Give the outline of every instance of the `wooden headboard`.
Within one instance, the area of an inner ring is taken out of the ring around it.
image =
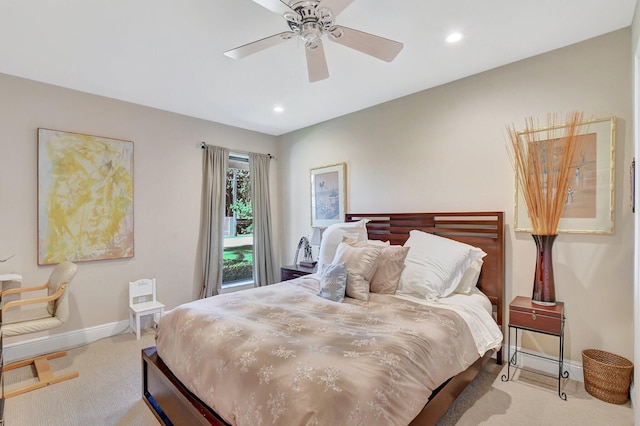
[[[408,239],[410,231],[415,229],[456,240],[479,248],[488,254],[485,257],[477,287],[489,298],[496,311],[496,319],[498,324],[503,332],[504,290],[504,231],[503,212],[442,212],[438,213],[385,213],[361,214],[351,213],[346,215],[346,221],[351,222],[363,219],[369,219],[367,226],[369,239],[388,241],[393,245],[402,245]]]

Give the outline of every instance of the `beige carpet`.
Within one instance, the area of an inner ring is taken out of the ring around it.
[[[563,380],[563,389],[567,395],[567,401],[560,400],[557,393],[557,381],[527,372],[519,372],[508,382],[503,382],[500,377],[507,372],[507,367],[490,362],[463,393],[440,421],[437,426],[473,426],[477,425],[506,426],[529,426],[556,425],[571,426],[576,425],[633,426],[633,411],[630,402],[620,405],[607,403],[593,397],[584,390],[584,383],[570,380]]]
[[[47,426],[51,425],[80,426],[114,425],[123,426],[159,426],[158,422],[141,398],[141,370],[140,349],[154,345],[153,330],[145,330],[139,342],[133,334],[124,334],[70,350],[66,358],[51,361],[54,371],[68,371],[77,370],[81,373],[78,378],[8,399],[5,404],[5,426]],[[511,425],[526,426],[551,425],[633,425],[633,415],[630,403],[622,405],[609,404],[594,398],[585,392],[583,384],[569,380],[564,386],[569,401],[562,401],[557,395],[554,381],[526,373],[517,376],[515,381],[502,382],[500,378],[506,368],[490,363],[463,394],[440,422],[439,426]],[[8,390],[18,382],[28,382],[31,373],[29,367],[5,373],[5,385]]]
[[[160,424],[141,398],[141,349],[154,345],[154,335],[152,329],[146,329],[142,334],[140,341],[131,333],[100,340],[89,345],[69,350],[67,357],[50,361],[54,372],[62,372],[79,371],[79,377],[5,400],[4,426],[48,426],[52,425],[77,426],[115,425],[122,426],[156,426]],[[32,377],[29,366],[16,370],[7,372],[4,377],[6,391],[17,383],[28,383],[27,377]]]

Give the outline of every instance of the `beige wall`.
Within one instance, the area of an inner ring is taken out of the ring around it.
[[[625,29],[578,44],[483,73],[282,136],[280,157],[284,229],[284,259],[292,258],[296,240],[309,232],[309,168],[341,162],[347,162],[347,211],[359,213],[370,212],[500,210],[506,213],[506,299],[531,294],[535,247],[529,234],[513,232],[514,177],[506,150],[505,126],[514,123],[521,128],[528,116],[545,118],[548,112],[565,113],[578,108],[594,118],[617,116],[615,216],[615,235],[561,234],[555,242],[554,255],[557,298],[566,303],[566,357],[580,362],[582,348],[601,348],[631,358],[633,353],[633,218],[628,205],[630,187],[628,173],[632,157],[631,29]],[[527,345],[539,350],[557,347],[557,340],[536,335]]]
[[[16,253],[10,261],[0,264],[0,273],[14,271],[24,274],[24,284],[36,285],[46,282],[52,267],[37,267],[37,200],[36,196],[37,128],[42,127],[134,141],[134,186],[135,256],[130,259],[100,261],[79,263],[79,272],[70,287],[71,319],[62,327],[49,333],[56,334],[109,324],[128,319],[128,282],[143,277],[157,277],[158,297],[170,308],[194,299],[198,293],[197,272],[197,249],[200,212],[201,170],[202,152],[198,146],[201,141],[238,150],[277,154],[277,141],[274,137],[162,111],[91,95],[0,74],[0,156],[2,160],[0,170],[0,236],[0,258]],[[271,176],[274,188],[272,195],[277,201],[277,164],[274,160]],[[10,339],[8,343],[35,338],[39,334]],[[274,213],[278,215],[278,203],[274,202]]]
[[[195,298],[200,196],[200,141],[248,151],[276,153],[272,166],[275,236],[283,235],[280,253],[283,263],[290,263],[299,237],[310,233],[309,168],[340,162],[347,162],[348,212],[468,210],[504,210],[507,224],[506,298],[530,294],[535,248],[529,234],[512,232],[514,177],[506,154],[504,128],[509,124],[521,125],[525,117],[581,109],[594,117],[617,116],[615,235],[611,236],[562,234],[554,247],[558,299],[567,303],[567,357],[579,361],[582,348],[599,347],[631,358],[633,351],[633,219],[628,206],[629,189],[628,168],[632,158],[631,31],[627,29],[448,84],[277,138],[183,116],[7,76],[0,74],[1,182],[0,257],[16,253],[14,258],[0,266],[0,272],[20,271],[28,283],[43,283],[52,268],[36,266],[36,128],[43,127],[105,136],[135,141],[135,257],[130,259],[80,263],[80,272],[72,284],[71,307],[79,313],[55,333],[84,329],[127,319],[126,282],[144,276],[157,276],[160,296],[169,307]],[[547,348],[553,342],[537,337],[529,345]]]

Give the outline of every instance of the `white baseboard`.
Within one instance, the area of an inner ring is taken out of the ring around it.
[[[526,351],[536,355],[519,352],[518,357],[518,365],[522,366],[528,369],[533,369],[555,376],[558,374],[558,365],[555,361],[540,358],[537,356],[545,356],[551,358],[555,355],[548,355],[529,350]],[[565,359],[563,363],[564,370],[569,373],[569,379],[581,382],[584,382],[583,367],[581,362],[579,363],[572,360]],[[507,345],[503,346],[503,358],[505,367],[508,360]],[[509,354],[513,355],[515,347],[513,345]]]
[[[89,328],[63,333],[10,344],[6,343],[8,339],[4,339],[5,342],[2,353],[5,364],[13,361],[30,358],[44,354],[64,350],[94,342],[103,338],[130,332],[128,320],[124,320]]]

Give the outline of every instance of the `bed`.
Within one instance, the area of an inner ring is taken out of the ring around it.
[[[491,341],[492,349],[478,344],[477,328],[452,325],[463,320],[459,307],[442,306],[450,297],[418,303],[411,295],[371,294],[367,301],[345,298],[346,304],[317,297],[320,276],[309,276],[232,296],[219,296],[183,305],[160,321],[156,346],[142,350],[143,399],[164,424],[304,424],[403,424],[422,425],[435,424],[501,344]],[[394,246],[412,242],[415,231],[439,236],[478,248],[486,254],[474,291],[482,292],[499,330],[503,331],[504,245],[502,212],[448,212],[439,213],[347,214],[346,223],[365,222],[367,243],[386,242]],[[417,343],[429,338],[412,325],[416,317],[428,324],[431,333],[449,338],[443,345],[450,351],[425,349]],[[200,346],[180,352],[181,348],[207,339],[223,351],[215,355]],[[270,362],[259,366],[256,359],[268,356]],[[257,329],[250,335],[242,335],[250,324]],[[236,309],[238,316],[232,324],[223,313],[233,316]],[[374,369],[382,367],[389,377],[380,376]],[[201,319],[194,315],[196,311],[209,312]],[[498,363],[502,363],[502,351],[494,354]],[[451,375],[440,364],[452,365]],[[267,324],[269,317],[275,318],[277,324]],[[228,370],[238,370],[229,380]],[[359,349],[368,345],[376,346],[370,350]],[[429,370],[426,364],[439,366]],[[348,380],[346,372],[356,378]],[[290,370],[296,374],[283,375]]]

